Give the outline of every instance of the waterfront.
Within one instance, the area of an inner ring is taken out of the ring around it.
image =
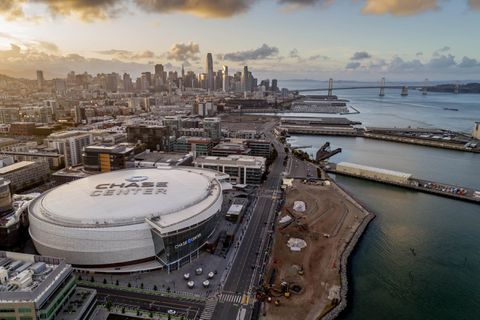
[[[337,181],[376,214],[377,218],[372,222],[351,258],[351,282],[349,308],[341,317],[347,320],[360,319],[476,319],[480,302],[480,254],[479,241],[480,213],[477,205],[471,204],[353,178],[338,176]],[[443,182],[454,183],[480,189],[478,174],[480,155],[358,138],[339,137],[293,136],[290,140],[293,145],[313,145],[305,151],[312,153],[327,140],[331,142],[332,148],[343,147],[343,152],[331,159],[336,162],[348,161],[412,173],[420,177]],[[455,107],[465,106],[469,111],[464,112],[451,112],[449,119],[442,116],[443,108],[434,106],[436,99],[432,99],[431,106],[423,107],[412,107],[417,99],[424,99],[419,95],[413,94],[391,109],[378,102],[374,92],[366,93],[352,93],[351,96],[339,96],[351,100],[360,110],[365,125],[380,125],[371,122],[381,122],[381,126],[415,126],[418,122],[431,126],[468,131],[474,120],[480,118],[480,106],[471,104],[471,95],[450,96],[457,98]],[[426,110],[430,110],[424,116],[417,116]],[[347,116],[354,121],[354,116]]]

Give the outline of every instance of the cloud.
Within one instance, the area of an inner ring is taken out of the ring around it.
[[[406,16],[413,15],[429,11],[438,9],[438,0],[366,0],[365,5],[362,10],[362,13],[367,14],[381,15],[386,14],[390,14],[396,16]]]
[[[59,52],[59,49],[57,45],[51,42],[47,41],[38,41],[38,46],[39,48],[44,50],[48,52],[56,53]]]
[[[139,9],[144,12],[165,14],[172,13],[184,13],[204,18],[225,18],[244,13],[261,0],[0,0],[0,14],[8,20],[22,20],[36,22],[42,18],[38,16],[25,16],[25,5],[36,4],[44,5],[53,16],[75,16],[84,21],[90,22],[96,20],[103,20],[115,17],[128,11],[132,7]],[[440,0],[365,0],[361,13],[378,15],[389,14],[397,16],[408,16],[439,9]],[[277,4],[288,11],[309,6],[326,7],[341,1],[335,0],[274,0]],[[469,7],[473,10],[480,10],[480,0],[463,0],[468,1]],[[351,0],[352,4],[360,0]]]
[[[110,50],[97,51],[97,53],[104,55],[112,56],[112,58],[123,60],[129,60],[127,61],[146,59],[151,59],[156,57],[153,51],[147,50],[140,52],[136,52],[125,50],[112,49]]]
[[[329,60],[330,58],[326,56],[322,55],[313,55],[307,58],[308,61],[323,60]]]
[[[38,4],[46,6],[49,12],[54,16],[69,16],[74,15],[85,21],[90,21],[114,17],[123,9],[127,2],[123,0],[0,0],[0,14],[4,16],[8,20],[17,20],[22,19],[26,21],[37,21],[42,18],[39,16],[26,16],[24,8],[26,4]]]
[[[351,58],[351,60],[363,60],[371,58],[371,56],[368,52],[362,51],[358,51],[360,52],[355,52]]]
[[[231,61],[239,62],[251,60],[259,60],[271,58],[277,56],[280,50],[276,47],[270,46],[264,43],[262,46],[256,49],[243,51],[239,51],[231,53],[227,53],[223,55],[223,59]]]
[[[479,62],[475,59],[464,56],[461,62],[457,65],[462,68],[467,68],[480,67],[480,62]]]
[[[323,6],[328,6],[334,3],[337,0],[277,0],[277,2],[281,5],[285,6],[287,12],[288,11],[298,9],[308,6],[318,5]]]
[[[189,43],[177,43],[173,45],[167,53],[167,58],[170,59],[177,61],[198,60],[199,58],[200,49],[198,44],[191,42]]]
[[[346,65],[346,69],[354,70],[358,69],[361,65],[361,63],[357,62],[351,62]]]
[[[135,0],[136,4],[141,8],[149,12],[167,13],[174,12],[182,12],[205,18],[220,18],[229,17],[247,11],[256,0]]]
[[[300,59],[301,58],[299,54],[299,51],[298,50],[294,48],[294,49],[291,50],[289,54],[289,57],[292,58]]]
[[[47,78],[61,77],[64,78],[67,73],[71,70],[78,72],[82,72],[86,71],[94,74],[99,73],[124,72],[131,73],[134,75],[147,70],[152,70],[152,67],[146,64],[133,62],[126,62],[118,60],[109,60],[84,57],[78,54],[69,54],[51,53],[44,51],[39,47],[23,48],[12,43],[10,48],[5,50],[0,50],[0,74],[4,74],[16,77],[31,78],[35,78],[35,70],[44,70]]]
[[[17,20],[24,17],[23,6],[25,2],[24,0],[1,0],[0,3],[0,14],[4,16],[8,21],[15,20]]]
[[[434,51],[433,56],[439,56],[443,53],[445,53],[449,51],[450,51],[451,48],[449,46],[445,46],[443,47],[438,49]]]
[[[449,54],[447,55],[442,55],[433,57],[428,63],[427,65],[433,69],[441,69],[450,67],[456,65],[455,58],[453,55]]]

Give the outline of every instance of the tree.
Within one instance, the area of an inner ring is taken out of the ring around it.
[[[154,285],[153,290],[156,291],[158,290],[157,285]]]
[[[90,281],[90,282],[94,283],[92,282],[95,282],[95,280],[93,276],[91,276]]]
[[[111,311],[113,304],[111,300],[107,300],[106,303],[105,307],[106,307],[108,311]]]
[[[103,284],[107,284],[107,280],[104,278],[103,280]]]
[[[131,287],[131,283],[129,281],[127,286],[130,288]]]
[[[123,314],[125,314],[125,307],[122,307],[121,312]]]
[[[142,282],[140,286],[142,290],[143,288],[144,290],[144,283]]]
[[[119,280],[117,279],[115,283],[117,287],[119,284]]]

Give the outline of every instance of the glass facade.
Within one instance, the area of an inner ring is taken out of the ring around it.
[[[169,266],[169,269],[174,269],[186,263],[190,262],[192,254],[197,256],[197,251],[205,244],[209,237],[213,232],[217,223],[219,214],[217,213],[208,219],[197,225],[161,236],[159,235],[157,231],[152,229],[152,233],[156,254],[161,262]]]

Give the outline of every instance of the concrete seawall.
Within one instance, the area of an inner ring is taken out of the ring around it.
[[[320,318],[322,320],[331,320],[336,319],[347,306],[348,296],[348,266],[349,258],[356,245],[364,233],[370,222],[375,218],[375,214],[371,213],[347,192],[333,181],[331,181],[334,188],[346,198],[358,207],[361,211],[367,214],[354,234],[345,247],[341,255],[340,275],[341,279],[340,302],[331,310]]]

